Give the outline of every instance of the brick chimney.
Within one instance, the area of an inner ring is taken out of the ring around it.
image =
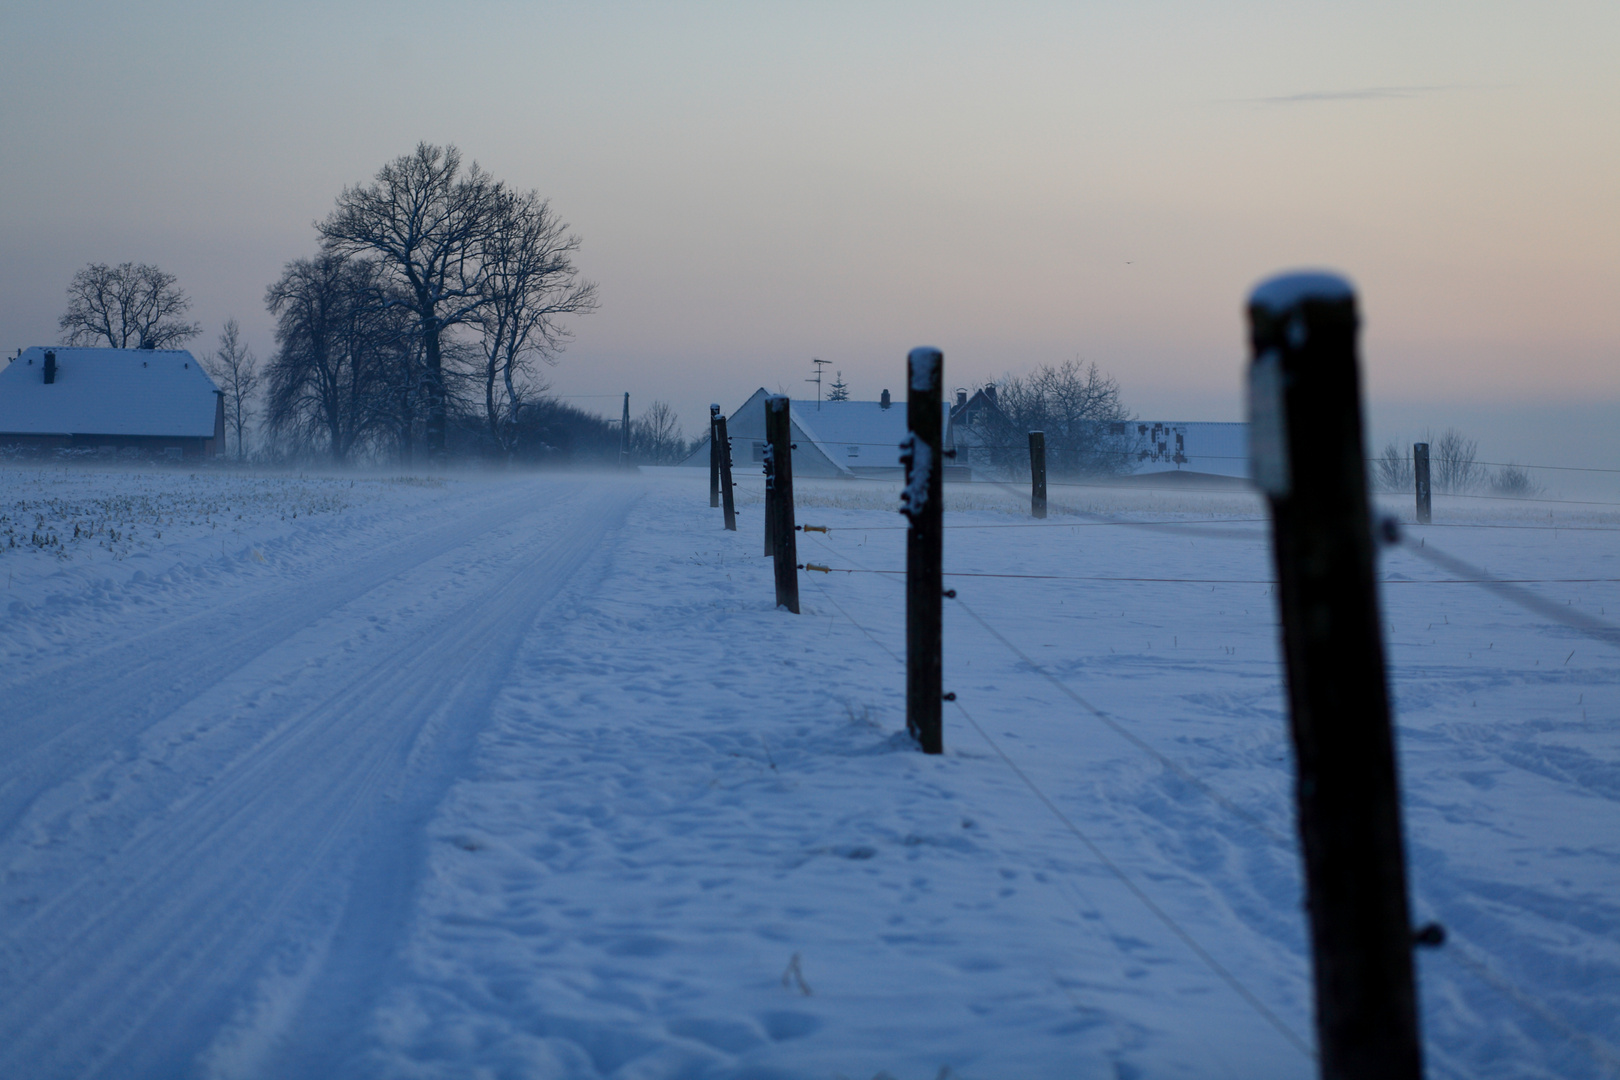
[[[44,383],[48,385],[55,382],[57,371],[56,355],[54,351],[46,351],[44,357]]]
[[[880,399],[880,407],[885,410],[891,408],[891,397],[889,389],[884,389],[881,394]]]

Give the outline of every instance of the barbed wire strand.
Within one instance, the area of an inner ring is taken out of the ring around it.
[[[1136,900],[1168,929],[1212,972],[1292,1045],[1308,1059],[1315,1060],[1317,1055],[1311,1045],[1270,1009],[1240,980],[1210,953],[1163,908],[1159,905],[1066,814],[1006,753],[960,702],[955,701],[956,708],[1002,762],[1071,834],[1082,842],[1095,860],[1110,872]],[[819,589],[821,593],[859,630],[903,666],[905,661],[881,642],[834,599],[826,589]]]
[[[1540,616],[1561,624],[1590,639],[1620,649],[1620,626],[1565,605],[1560,605],[1520,586],[1529,582],[1523,579],[1500,578],[1483,569],[1427,545],[1415,545],[1403,534],[1399,545],[1401,549],[1454,574],[1467,575],[1469,584],[1473,584]],[[1605,582],[1614,579],[1596,579]]]
[[[1620,1056],[1604,1042],[1577,1029],[1493,970],[1473,949],[1453,935],[1448,952],[1478,978],[1585,1049],[1589,1055],[1614,1072],[1620,1064]],[[1281,846],[1292,850],[1292,843],[1264,822],[1226,799],[1118,724],[1063,683],[982,619],[958,596],[957,605],[988,632],[1065,694],[1129,741],[1147,752],[1180,776],[1186,778],[1215,801],[1256,827],[1262,833]],[[959,711],[1002,759],[1061,820],[1150,908],[1155,907],[1060,811],[1007,756],[958,700]],[[857,628],[892,658],[903,664],[902,658],[868,631],[818,582],[818,591]],[[1566,613],[1553,604],[1522,590],[1533,602],[1536,610],[1563,623]],[[1176,927],[1172,927],[1195,952],[1203,952]],[[1432,551],[1426,547],[1414,548],[1408,542],[1405,547],[1428,555]],[[1465,563],[1440,553],[1432,553],[1465,567]],[[1285,1030],[1298,1047],[1304,1045]],[[1489,577],[1484,571],[1477,571],[1482,580]],[[1509,598],[1518,601],[1522,598],[1516,595]],[[1171,925],[1166,915],[1158,914]]]

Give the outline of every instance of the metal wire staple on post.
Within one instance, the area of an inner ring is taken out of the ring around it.
[[[913,348],[908,357],[908,433],[900,448],[906,483],[901,495],[901,512],[909,521],[906,550],[907,728],[926,754],[942,754],[942,497],[942,353],[935,348]]]
[[[770,525],[774,560],[776,603],[795,614],[800,613],[796,558],[791,458],[791,424],[790,399],[785,396],[771,396],[765,400],[767,450],[770,466],[767,482]]]
[[[1255,288],[1248,305],[1252,358],[1248,376],[1252,474],[1269,500],[1292,729],[1298,770],[1296,791],[1312,940],[1321,1076],[1328,1080],[1420,1080],[1422,1073],[1397,773],[1374,573],[1374,552],[1363,449],[1357,348],[1358,316],[1354,290],[1344,279],[1322,273],[1274,277]]]

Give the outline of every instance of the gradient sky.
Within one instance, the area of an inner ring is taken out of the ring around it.
[[[422,140],[455,144],[503,181],[544,193],[584,239],[581,264],[603,297],[550,377],[558,393],[670,400],[691,431],[714,399],[733,407],[758,385],[804,395],[812,355],[832,361],[859,398],[900,385],[905,350],[923,342],[943,347],[952,387],[1077,357],[1117,376],[1129,407],[1147,418],[1241,419],[1242,298],[1260,276],[1299,265],[1337,267],[1360,286],[1375,438],[1471,420],[1487,454],[1620,457],[1620,10],[1618,3],[819,3],[69,3],[9,3],[0,29],[0,349],[54,341],[68,279],[87,262],[153,261],[180,276],[210,348],[225,317],[237,316],[261,357],[273,347],[262,293],[288,260],[309,254],[335,195]],[[1580,417],[1585,441],[1540,433],[1557,416]]]

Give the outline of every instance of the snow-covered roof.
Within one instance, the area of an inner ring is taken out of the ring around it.
[[[32,347],[0,369],[0,434],[119,435],[177,437],[212,437],[215,433],[217,386],[189,351],[59,347]],[[45,353],[54,352],[56,367],[54,382],[44,383]]]

